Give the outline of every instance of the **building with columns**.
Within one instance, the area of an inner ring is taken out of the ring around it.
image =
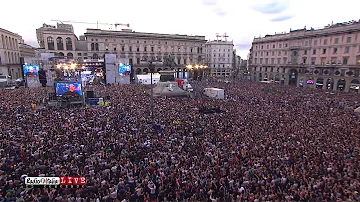
[[[56,56],[61,57],[74,58],[75,54],[76,56],[75,45],[76,41],[78,40],[76,35],[66,30],[61,30],[57,29],[59,30],[47,30],[43,32],[43,35],[45,39],[45,49],[50,53],[54,53]]]
[[[292,30],[288,33],[281,33],[273,35],[267,35],[264,37],[254,38],[250,52],[249,70],[253,81],[272,81],[283,84],[304,87],[329,89],[349,92],[350,91],[359,92],[360,82],[360,21],[352,21],[348,22],[333,24],[327,26],[322,29],[306,29]]]
[[[36,30],[37,39],[39,44],[40,48],[44,48],[48,53],[54,53],[56,56],[61,57],[74,58],[76,54],[75,44],[77,43],[78,39],[76,35],[74,34],[72,25],[66,24],[58,24],[57,27],[51,25],[43,24],[44,25]]]
[[[231,76],[232,73],[234,69],[234,51],[233,53],[234,46],[233,41],[219,40],[215,40],[213,41],[208,41],[205,45],[205,50],[207,61],[211,76],[219,77],[219,76],[223,77],[227,76],[227,77]]]
[[[116,54],[118,58],[128,58],[135,74],[145,74],[149,72],[149,61],[153,61],[155,65],[155,71],[170,69],[174,69],[178,72],[176,73],[185,75],[186,70],[186,65],[191,64],[201,64],[205,62],[205,36],[195,36],[172,34],[162,34],[152,33],[136,32],[129,29],[124,29],[120,31],[112,31],[96,29],[88,29],[85,34],[87,46],[87,55],[93,59],[99,58],[103,58],[105,53],[111,53]]]
[[[22,38],[21,36],[17,34],[4,29],[0,29],[0,75],[9,76],[10,80],[14,81],[19,78],[22,78],[22,73],[20,61],[20,54],[19,43]]]

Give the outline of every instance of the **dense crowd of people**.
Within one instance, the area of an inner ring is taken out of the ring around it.
[[[49,109],[38,106],[36,110],[31,109],[31,103],[35,103],[49,91],[48,88],[0,90],[0,156],[0,194],[4,201],[208,201],[360,201],[360,174],[359,155],[360,137],[359,116],[354,113],[354,108],[359,106],[360,95],[352,93],[330,92],[324,90],[292,87],[275,84],[266,84],[245,82],[234,83],[198,82],[191,85],[199,92],[205,87],[216,87],[225,89],[226,100],[218,100],[203,98],[182,98],[160,97],[155,98],[154,123],[150,118],[150,98],[144,91],[145,87],[141,85],[98,86],[93,87],[96,95],[100,97],[110,96],[111,104],[107,106],[96,106],[66,109]],[[24,176],[86,176],[87,183],[85,189],[30,189],[23,186]],[[201,114],[197,109],[204,107],[220,107],[223,113]]]

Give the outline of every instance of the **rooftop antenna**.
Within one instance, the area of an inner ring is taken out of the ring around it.
[[[216,33],[216,38],[218,42],[219,37],[220,37],[222,36],[218,34],[220,33]]]
[[[225,40],[226,42],[228,37],[230,37],[226,34],[228,33],[224,33],[223,38],[224,36]]]

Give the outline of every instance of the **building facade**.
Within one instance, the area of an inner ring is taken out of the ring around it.
[[[19,45],[20,57],[25,58],[32,58],[36,57],[36,51],[34,50],[37,50],[33,47],[24,43],[20,43]]]
[[[4,29],[0,29],[0,75],[4,75],[9,76],[10,80],[15,80],[22,77],[20,61],[20,55],[19,42],[23,38],[17,34]]]
[[[273,81],[287,85],[291,85],[303,87],[329,89],[343,91],[352,91],[359,92],[360,74],[360,22],[352,21],[350,22],[329,25],[322,29],[310,29],[292,30],[288,33],[269,35],[259,38],[254,38],[250,52],[250,64],[249,68],[252,81]]]
[[[57,23],[57,29],[64,30],[66,30],[72,33],[74,33],[74,30],[73,25],[69,24],[59,23]]]
[[[56,26],[50,25],[44,23],[41,28],[36,29],[36,34],[38,43],[40,47],[41,48],[45,48],[45,39],[43,33],[46,30],[55,30],[56,28]]]
[[[77,43],[78,39],[74,33],[67,31],[69,30],[54,29],[50,29],[48,30],[43,30],[43,36],[45,40],[45,45],[44,49],[49,53],[53,53],[56,55],[54,56],[72,58],[76,57],[76,51],[75,44]]]
[[[233,51],[234,45],[232,41],[216,40],[212,41],[208,41],[205,45],[205,50],[207,62],[210,72],[211,76],[219,77],[220,76],[224,77],[227,76],[231,76],[232,73],[234,68],[234,53]]]
[[[175,69],[178,73],[186,72],[186,65],[191,64],[200,64],[205,62],[205,45],[206,41],[204,36],[194,36],[171,34],[161,34],[137,32],[128,29],[124,29],[121,31],[109,31],[97,29],[88,29],[85,34],[87,45],[87,57],[92,59],[103,58],[105,53],[111,53],[116,54],[118,58],[128,58],[135,74],[145,74],[150,72],[149,63],[151,60],[155,66],[155,71],[165,70],[170,68]]]

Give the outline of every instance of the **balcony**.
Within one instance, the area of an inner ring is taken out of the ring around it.
[[[292,45],[294,46],[290,46],[290,50],[297,50],[301,48],[301,46],[299,45]]]

